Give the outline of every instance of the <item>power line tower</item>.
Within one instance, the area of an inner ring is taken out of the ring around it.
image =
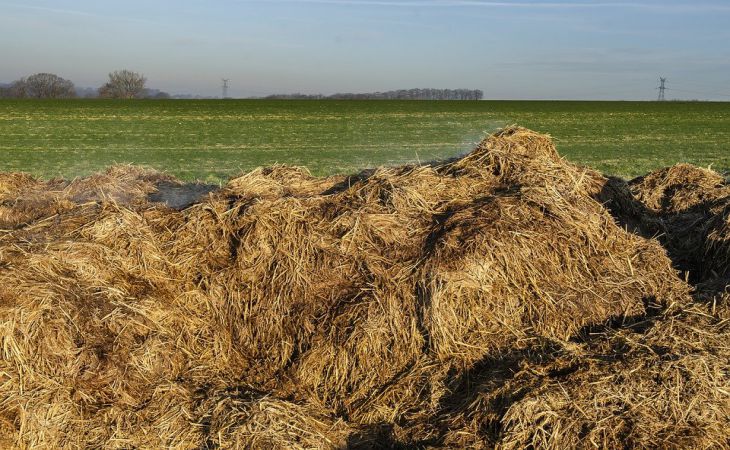
[[[658,97],[658,101],[665,101],[665,92],[666,88],[665,84],[667,80],[666,78],[660,77],[660,86],[658,87],[659,91]]]
[[[224,99],[228,98],[229,83],[230,79],[222,79],[223,84],[222,85],[222,98]]]

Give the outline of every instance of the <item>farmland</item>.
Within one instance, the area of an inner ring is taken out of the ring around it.
[[[307,166],[315,175],[352,172],[365,167],[442,159],[463,154],[488,133],[506,125],[517,124],[554,136],[559,152],[573,162],[588,165],[610,174],[631,177],[681,161],[725,171],[730,169],[730,103],[630,102],[517,102],[265,101],[248,100],[212,101],[8,101],[0,102],[0,171],[25,171],[41,177],[73,177],[87,175],[115,163],[133,163],[162,169],[185,180],[219,181],[258,166],[282,163]]]

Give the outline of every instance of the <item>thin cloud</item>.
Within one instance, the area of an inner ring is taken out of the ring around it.
[[[40,6],[20,4],[14,3],[0,3],[0,5],[29,10],[48,12],[59,14],[63,14],[80,16],[89,17],[99,17],[99,15],[92,13],[84,11],[68,9],[53,8]]]
[[[33,11],[47,12],[47,13],[68,15],[80,17],[95,18],[115,19],[124,21],[149,24],[154,22],[146,19],[125,17],[112,15],[106,15],[85,11],[63,8],[55,8],[42,6],[13,3],[9,3],[1,2],[0,6],[4,6]]]
[[[683,12],[700,11],[730,11],[730,5],[700,4],[683,5],[659,3],[635,2],[517,2],[470,0],[419,0],[409,1],[397,0],[393,1],[379,0],[242,0],[248,3],[293,3],[356,6],[417,7],[482,7],[507,8],[556,9],[584,9],[607,8],[632,8],[653,9],[667,11]]]

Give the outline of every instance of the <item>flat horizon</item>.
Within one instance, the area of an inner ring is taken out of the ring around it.
[[[419,86],[482,89],[485,97],[497,100],[655,100],[659,76],[668,78],[667,98],[690,100],[730,100],[730,48],[725,44],[730,38],[730,5],[720,0],[611,2],[593,0],[557,2],[550,1],[382,0],[224,0],[216,2],[158,0],[150,3],[137,0],[112,4],[82,0],[45,0],[20,3],[1,1],[0,36],[5,44],[0,79],[6,83],[37,72],[52,72],[81,86],[95,88],[102,85],[110,71],[126,68],[146,75],[149,87],[180,95],[221,96],[221,78],[230,79],[230,96],[240,98],[292,93],[319,94],[386,91]]]

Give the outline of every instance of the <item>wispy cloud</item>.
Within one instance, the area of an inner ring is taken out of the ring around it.
[[[21,4],[15,3],[9,3],[1,2],[0,6],[7,6],[16,8],[21,9],[39,11],[61,14],[81,16],[88,17],[97,17],[100,15],[84,11],[70,9],[54,8],[41,6]]]
[[[730,11],[730,5],[707,4],[699,4],[695,3],[685,4],[638,2],[583,2],[575,1],[553,2],[525,1],[498,1],[476,0],[395,0],[391,1],[385,0],[241,0],[245,3],[291,3],[337,5],[347,6],[354,5],[396,7],[481,7],[506,8],[555,9],[586,9],[609,8],[627,8],[654,9],[668,11]]]
[[[14,3],[0,2],[0,6],[5,7],[5,6],[19,9],[57,14],[91,18],[100,18],[122,20],[122,21],[142,23],[154,23],[147,19],[126,17],[122,16],[103,14],[87,11],[64,8],[56,8],[43,6]]]

